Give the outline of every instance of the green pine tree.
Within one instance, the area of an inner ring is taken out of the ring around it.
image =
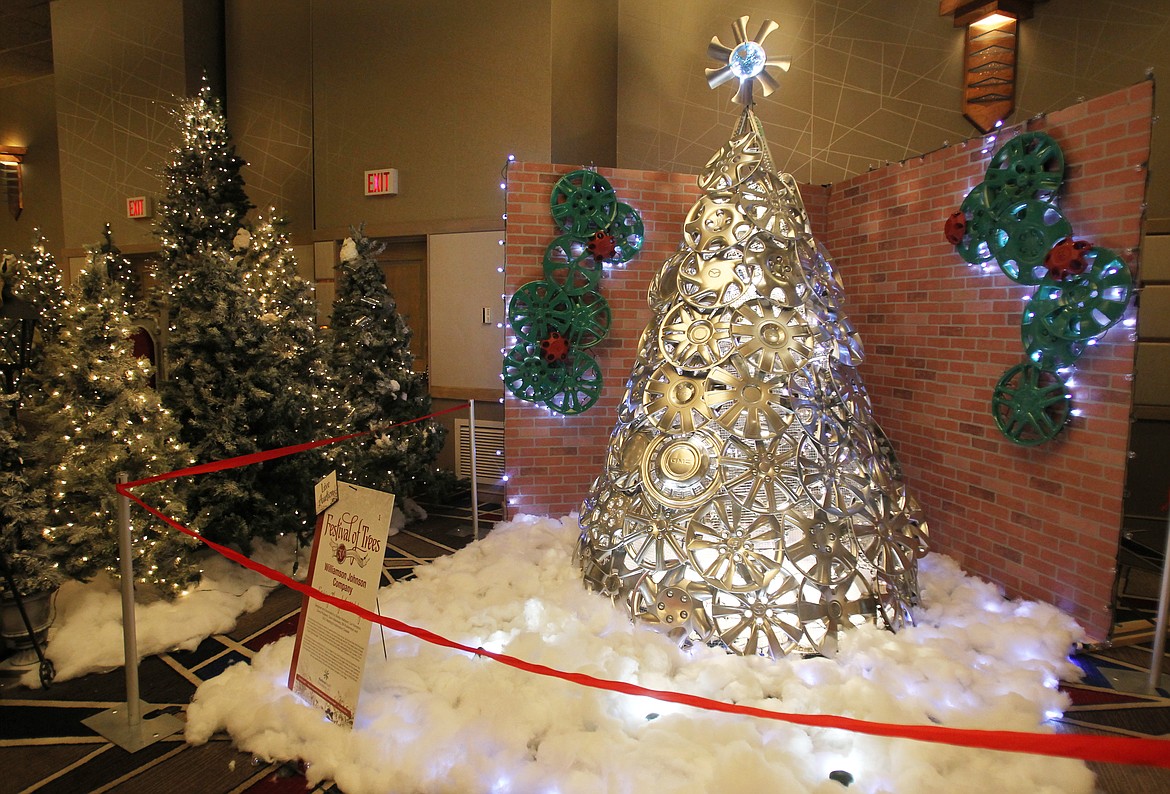
[[[331,323],[329,358],[343,414],[339,432],[371,431],[371,435],[345,443],[335,455],[339,479],[394,493],[401,499],[418,493],[429,481],[442,443],[445,429],[433,419],[402,425],[398,424],[428,415],[432,410],[426,374],[413,371],[414,358],[410,350],[411,330],[399,313],[376,257],[381,249],[358,229],[343,243]]]
[[[327,411],[335,402],[329,398],[323,347],[316,321],[316,304],[312,285],[298,273],[298,266],[282,222],[273,210],[240,227],[233,241],[244,286],[258,304],[259,318],[266,331],[257,357],[272,367],[275,381],[283,385],[272,397],[261,423],[253,425],[258,447],[268,450],[318,439],[331,425]],[[262,465],[257,486],[273,501],[283,531],[293,530],[307,538],[313,523],[312,485],[328,470],[324,449],[280,458]]]
[[[45,492],[31,484],[25,459],[27,442],[16,418],[17,394],[0,395],[0,547],[19,594],[25,596],[55,588],[63,578],[55,562],[49,554],[45,535],[47,524],[47,508]],[[8,591],[7,580],[0,579],[0,591]]]
[[[110,224],[106,222],[103,234],[103,241],[97,250],[100,254],[104,255],[109,277],[122,285],[127,309],[133,318],[140,314],[143,297],[143,285],[141,280],[130,262],[112,240],[112,232]]]
[[[269,325],[262,320],[258,297],[246,287],[240,258],[220,245],[195,252],[181,262],[182,281],[174,294],[172,322],[167,348],[168,377],[162,386],[163,400],[180,424],[180,437],[196,461],[207,462],[261,451],[260,438],[273,421],[274,404],[285,390],[297,387],[285,380],[268,348]],[[212,540],[237,545],[247,553],[255,537],[273,541],[284,529],[283,518],[264,490],[261,463],[196,477],[190,480],[186,500],[195,527]]]
[[[246,162],[237,155],[219,99],[213,93],[205,75],[199,93],[181,103],[175,114],[179,124],[181,139],[164,171],[164,198],[159,202],[157,234],[163,250],[156,274],[160,286],[156,301],[164,308],[173,300],[173,291],[181,284],[183,263],[209,246],[221,245],[226,249],[252,205],[247,196],[241,171]]]
[[[44,344],[55,340],[61,327],[61,318],[65,295],[64,281],[61,270],[54,257],[47,249],[47,241],[39,230],[35,230],[31,250],[17,257],[17,266],[12,285],[12,295],[31,304],[37,316],[37,329]]]
[[[177,440],[180,431],[173,417],[160,404],[157,393],[149,385],[152,366],[134,355],[131,337],[135,329],[128,312],[123,283],[110,277],[111,268],[116,270],[116,255],[99,249],[89,251],[86,268],[65,302],[59,338],[45,348],[40,380],[44,396],[28,410],[30,426],[37,427],[36,456],[47,477],[50,513],[47,537],[64,573],[85,581],[101,570],[118,571],[117,496],[113,486],[120,471],[135,479],[174,470],[190,462]],[[140,581],[160,584],[169,596],[178,593],[199,574],[191,554],[196,542],[140,510],[131,512],[135,575]],[[146,486],[137,493],[169,515],[182,519],[185,509],[170,480]]]

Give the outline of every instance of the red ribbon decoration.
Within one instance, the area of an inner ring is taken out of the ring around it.
[[[360,431],[342,436],[242,455],[185,468],[126,483],[127,488],[188,476],[192,476],[230,469],[267,461],[371,434],[373,431]],[[383,429],[387,430],[418,422],[467,408],[471,403],[464,403],[417,418],[397,423]]]
[[[367,434],[365,432],[228,459],[115,486],[117,491],[173,528],[195,538],[223,556],[278,583],[367,620],[435,645],[490,659],[516,669],[588,687],[680,704],[711,711],[779,721],[803,726],[840,729],[868,735],[915,740],[978,749],[1072,758],[1088,761],[1170,768],[1170,742],[1162,739],[1039,733],[955,728],[932,725],[892,724],[831,715],[788,713],[718,701],[701,696],[650,688],[582,673],[568,672],[503,654],[472,647],[390,617],[380,615],[298,581],[277,570],[254,561],[239,552],[205,538],[132,494],[131,488],[160,480],[248,465]],[[465,404],[400,424],[407,424],[463,408]]]

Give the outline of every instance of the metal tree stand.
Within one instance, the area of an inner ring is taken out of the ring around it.
[[[36,631],[24,606],[23,599],[18,590],[6,555],[0,549],[0,566],[7,586],[24,624],[33,649],[39,661],[39,679],[43,687],[47,689],[55,676],[55,669],[53,664],[46,656],[38,640]]]

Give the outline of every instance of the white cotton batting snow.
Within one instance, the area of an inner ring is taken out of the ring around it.
[[[296,699],[286,687],[293,640],[287,637],[260,650],[251,665],[237,664],[198,688],[188,713],[187,740],[199,744],[226,730],[238,747],[269,760],[304,760],[311,783],[332,779],[347,794],[371,792],[538,793],[778,791],[840,794],[847,789],[828,775],[842,769],[854,777],[848,792],[1073,794],[1093,791],[1093,776],[1083,762],[885,738],[716,713],[592,689],[527,673],[385,630],[386,656],[377,628],[372,636],[355,730],[342,729]],[[1080,675],[1066,655],[1081,633],[1075,622],[1051,606],[1003,600],[992,585],[965,576],[949,558],[930,555],[921,562],[922,603],[917,626],[895,634],[865,627],[845,634],[838,657],[776,660],[737,657],[703,646],[683,652],[664,636],[633,624],[611,601],[586,590],[571,556],[578,532],[576,521],[523,516],[496,526],[484,540],[417,570],[417,578],[382,590],[380,612],[459,641],[553,667],[778,711],[845,715],[873,721],[1046,732],[1045,715],[1066,707],[1066,697],[1054,689],[1057,679]]]
[[[187,594],[170,601],[159,598],[136,604],[136,639],[140,656],[144,657],[172,650],[194,650],[205,637],[231,631],[240,615],[258,609],[275,583],[213,553],[204,560],[200,584]],[[104,575],[86,583],[67,581],[59,590],[55,603],[56,613],[48,635],[45,654],[55,665],[55,681],[61,682],[94,672],[106,671],[123,666],[125,657],[121,597],[117,581]],[[291,575],[296,548],[294,536],[288,535],[276,544],[257,542],[251,555],[254,560]],[[21,677],[21,683],[33,689],[41,686],[35,668]],[[138,592],[139,599],[149,599],[149,592]],[[303,561],[297,570],[303,575],[306,565]],[[307,550],[301,549],[301,556],[307,559]]]
[[[231,631],[242,614],[258,609],[275,583],[212,552],[206,552],[200,584],[184,596],[169,601],[153,595],[151,588],[137,586],[136,635],[139,653],[143,658],[170,650],[194,650],[205,637]],[[104,672],[124,665],[121,596],[117,580],[103,573],[87,583],[70,580],[61,585],[54,603],[55,612],[44,651],[55,667],[54,681],[61,682],[94,672]],[[276,543],[256,542],[251,558],[292,576],[297,551],[295,537],[289,534]],[[427,512],[416,502],[406,497],[394,508],[389,535],[396,534],[409,523],[427,518]],[[34,665],[22,677],[19,683],[31,688],[40,688],[38,669]],[[308,549],[301,549],[297,576],[306,574]]]

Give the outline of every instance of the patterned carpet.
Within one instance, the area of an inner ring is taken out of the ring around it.
[[[189,746],[177,734],[134,753],[127,752],[81,723],[85,718],[125,703],[124,673],[120,670],[53,684],[48,690],[32,690],[16,685],[14,677],[0,677],[0,792],[56,794],[91,792],[194,794],[297,794],[339,791],[328,784],[309,789],[301,769],[294,764],[265,762],[235,750],[226,735],[199,747]],[[1170,674],[1163,676],[1161,689],[1145,694],[1151,643],[1139,640],[1132,644],[1076,657],[1086,676],[1081,682],[1063,685],[1075,704],[1058,723],[1058,729],[1078,733],[1170,737]],[[235,662],[250,659],[257,650],[275,639],[295,632],[302,596],[283,587],[272,590],[260,611],[243,616],[232,632],[207,638],[193,651],[167,653],[144,660],[140,667],[141,697],[162,711],[181,717],[197,685]],[[470,509],[427,506],[429,518],[392,537],[384,569],[384,583],[409,577],[414,567],[459,549],[471,540]],[[1170,770],[1095,764],[1100,794],[1170,794]],[[499,503],[481,505],[481,532],[500,519]]]

